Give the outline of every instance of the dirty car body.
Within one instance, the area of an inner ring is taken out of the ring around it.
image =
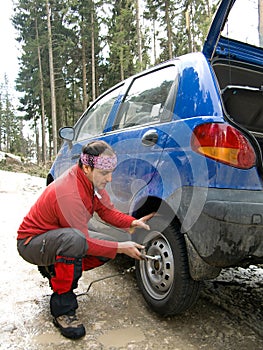
[[[262,34],[259,29],[258,12],[258,1],[222,0],[215,16],[202,52],[188,54],[166,62],[132,77],[115,86],[97,99],[84,113],[74,127],[65,127],[60,130],[60,135],[65,141],[48,175],[47,183],[51,182],[72,165],[76,163],[83,145],[95,139],[105,140],[114,148],[118,156],[118,165],[113,175],[113,180],[108,189],[113,202],[117,208],[136,217],[155,211],[157,215],[150,222],[151,232],[137,232],[133,238],[146,246],[146,255],[159,257],[136,263],[136,276],[145,299],[156,312],[165,315],[180,313],[192,306],[198,297],[200,281],[216,277],[222,268],[263,263],[263,202],[262,179],[263,111],[263,61]],[[115,231],[95,217],[92,228],[116,235],[116,239],[127,239],[124,232]],[[250,18],[252,23],[245,24]],[[242,20],[242,28],[238,25]]]

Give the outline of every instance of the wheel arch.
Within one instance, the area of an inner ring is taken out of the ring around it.
[[[139,199],[133,206],[131,215],[138,219],[153,212],[156,213],[156,216],[160,216],[164,219],[168,226],[173,220],[178,220],[178,224],[180,223],[179,220],[174,212],[167,202],[166,203],[163,199],[156,196],[147,196],[149,197],[144,197]]]

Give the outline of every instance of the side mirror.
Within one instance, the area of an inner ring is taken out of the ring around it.
[[[59,129],[59,136],[63,139],[69,141],[73,141],[73,140],[75,136],[75,132],[73,128],[71,127],[63,127]]]

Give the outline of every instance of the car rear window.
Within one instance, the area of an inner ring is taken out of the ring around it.
[[[142,75],[135,79],[133,81],[124,100],[116,121],[115,124],[114,129],[123,128],[157,122],[162,118],[166,120],[169,118],[163,117],[163,113],[167,113],[172,114],[167,109],[168,104],[171,109],[170,94],[171,89],[174,85],[177,74],[177,68],[174,66],[167,66],[161,69],[158,69],[147,74]],[[174,103],[174,93],[172,99]]]
[[[224,37],[242,42],[255,46],[259,47],[263,47],[263,6],[260,10],[260,2],[257,0],[237,0],[234,4],[229,14],[228,19],[224,27],[222,34]]]

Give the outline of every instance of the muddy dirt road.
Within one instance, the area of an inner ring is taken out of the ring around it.
[[[113,262],[84,274],[79,284],[78,294],[85,293],[78,297],[79,307],[79,316],[85,323],[87,334],[85,338],[77,341],[72,341],[61,336],[53,326],[49,312],[49,298],[51,291],[46,280],[41,277],[35,266],[28,264],[19,257],[16,250],[16,230],[27,211],[45,185],[45,180],[24,174],[0,172],[0,209],[1,264],[0,283],[0,349],[29,350],[70,350],[128,349],[153,350],[195,350],[199,349],[212,350],[263,350],[263,268],[251,266],[249,270],[237,269],[225,271],[214,281],[206,282],[196,306],[184,314],[176,317],[162,318],[152,312],[147,306],[137,286],[133,272],[102,280],[92,284],[88,293],[86,292],[90,283],[94,280],[110,275],[120,273],[131,266],[131,261],[120,257]]]

